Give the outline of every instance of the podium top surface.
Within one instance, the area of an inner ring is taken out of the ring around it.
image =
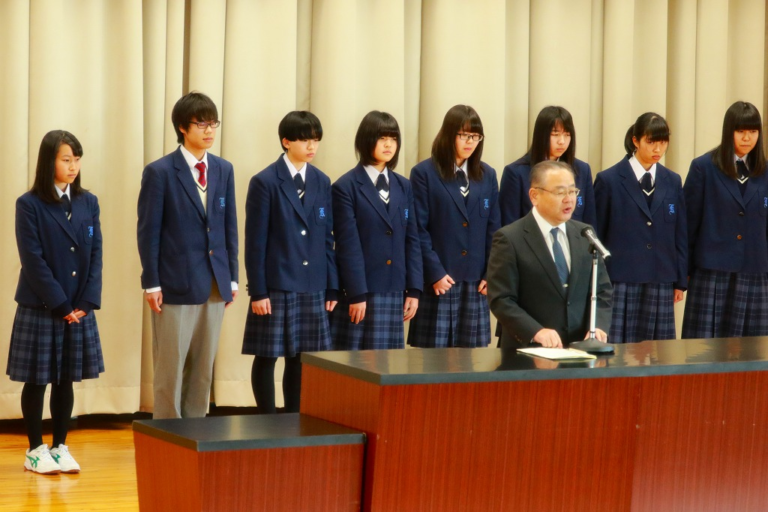
[[[615,354],[586,361],[554,361],[518,353],[513,349],[484,348],[468,349],[462,348],[341,351],[302,353],[303,364],[321,368],[379,385],[550,380],[567,379],[632,377],[760,371],[768,370],[768,337],[746,338],[731,338],[646,341],[633,344],[615,344]]]
[[[362,444],[364,440],[364,433],[340,425],[306,415],[296,414],[226,416],[218,417],[147,420],[138,420],[133,422],[133,430],[181,446],[200,452],[212,451],[340,445]]]

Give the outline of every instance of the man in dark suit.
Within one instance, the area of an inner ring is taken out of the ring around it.
[[[535,342],[546,347],[561,347],[573,341],[584,339],[589,327],[591,284],[591,259],[588,240],[581,236],[581,230],[589,225],[571,219],[578,193],[573,172],[567,164],[556,161],[542,161],[531,169],[531,187],[528,194],[534,207],[525,217],[498,230],[494,235],[488,266],[488,298],[491,310],[503,328],[499,344],[502,348],[523,347]],[[606,341],[610,323],[612,288],[602,260],[599,265],[596,325],[596,337],[601,341]]]
[[[141,277],[146,299],[152,311],[154,375],[154,418],[203,417],[207,411],[213,366],[225,305],[231,304],[237,295],[238,265],[238,247],[233,168],[231,163],[207,152],[215,140],[216,129],[220,125],[216,105],[204,94],[193,92],[181,98],[173,108],[172,120],[180,147],[172,153],[148,165],[144,170],[138,204],[138,245],[143,272]]]

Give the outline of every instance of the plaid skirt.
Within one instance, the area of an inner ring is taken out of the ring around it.
[[[768,334],[768,274],[734,273],[703,269],[697,269],[690,280],[684,315],[682,338],[697,338],[763,336]]]
[[[675,339],[676,335],[674,315],[674,288],[672,283],[628,283],[618,282],[613,284],[613,303],[612,318],[609,336],[610,343],[631,343],[649,340]]]
[[[54,318],[49,310],[25,307],[18,305],[13,325],[6,373],[14,381],[40,385],[65,381],[79,382],[85,379],[98,378],[100,373],[104,372],[104,364],[99,334],[94,312],[80,319],[80,323],[69,324],[61,318]]]
[[[242,353],[265,357],[294,357],[297,353],[331,350],[331,341],[328,315],[325,309],[325,291],[305,293],[290,292],[278,290],[270,290],[269,295],[272,311],[271,315],[257,315],[253,313],[250,302],[248,302],[248,312],[244,335]]]
[[[360,323],[355,324],[350,321],[349,312],[349,304],[346,298],[340,300],[330,317],[330,325],[333,342],[334,350],[400,349],[404,348],[404,323],[403,318],[404,292],[391,292],[389,293],[371,293],[367,294],[365,317]]]
[[[419,307],[415,316],[411,321],[409,331],[408,344],[415,347],[428,348],[463,347],[467,348],[484,347],[489,345],[491,336],[490,329],[490,311],[486,296],[477,291],[480,280],[471,282],[458,282],[444,295],[436,296],[431,286],[427,286],[419,301]]]

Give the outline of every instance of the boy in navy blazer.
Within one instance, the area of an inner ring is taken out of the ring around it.
[[[220,123],[216,106],[208,96],[192,91],[177,102],[171,115],[180,148],[149,165],[144,170],[138,204],[138,246],[143,270],[141,280],[152,314],[154,373],[154,418],[203,417],[207,412],[213,365],[225,307],[237,297],[238,263],[238,246],[233,167],[231,163],[209,153]]]

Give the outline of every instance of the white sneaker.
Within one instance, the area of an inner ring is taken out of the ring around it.
[[[25,470],[43,474],[56,474],[60,473],[61,469],[60,465],[53,458],[46,444],[42,444],[33,450],[27,450],[24,465]]]
[[[59,446],[50,450],[50,454],[55,461],[60,467],[61,472],[66,473],[80,473],[80,466],[71,455],[66,445],[60,444]]]

